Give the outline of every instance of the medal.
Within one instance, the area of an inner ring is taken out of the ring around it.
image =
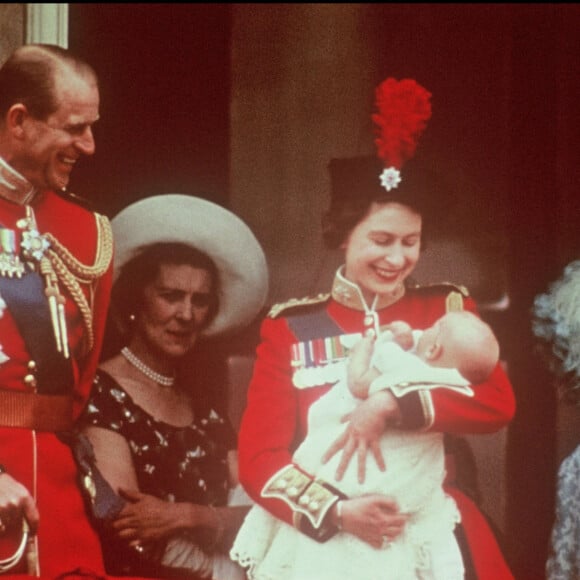
[[[7,276],[11,278],[15,276],[19,278],[25,273],[25,265],[21,262],[16,250],[17,246],[16,241],[16,231],[9,229],[0,227],[0,275]]]
[[[18,221],[17,225],[22,231],[21,249],[23,258],[29,263],[32,269],[38,268],[39,273],[45,278],[45,292],[48,302],[55,340],[58,352],[62,352],[65,358],[69,358],[68,338],[64,306],[66,300],[59,290],[58,277],[48,256],[49,249],[51,245],[46,236],[39,233],[33,211],[30,206],[26,206],[26,217]]]
[[[310,340],[291,344],[291,366],[293,370],[292,380],[295,387],[301,389],[337,383],[345,369],[343,363],[347,357],[351,346],[360,340],[362,335],[358,334],[340,335]]]

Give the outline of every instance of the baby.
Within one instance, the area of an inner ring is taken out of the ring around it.
[[[453,499],[444,493],[445,464],[442,433],[408,431],[392,428],[385,431],[380,441],[381,452],[386,462],[386,470],[380,470],[373,460],[367,460],[365,481],[359,480],[356,461],[351,461],[339,482],[334,478],[341,457],[337,454],[326,463],[321,463],[323,454],[345,429],[343,417],[354,410],[360,402],[379,390],[388,389],[397,397],[413,389],[449,388],[458,392],[459,396],[472,396],[477,384],[485,381],[499,362],[499,345],[490,327],[474,314],[463,311],[446,313],[425,331],[412,330],[405,322],[393,322],[377,339],[367,335],[354,346],[346,363],[343,376],[329,391],[311,406],[308,418],[308,435],[294,453],[293,461],[307,472],[330,483],[351,498],[365,494],[378,493],[390,496],[408,517],[404,530],[395,540],[377,550],[351,534],[340,532],[325,543],[317,543],[276,518],[259,506],[253,506],[238,536],[252,534],[256,548],[248,578],[304,579],[308,578],[327,579],[352,578],[386,580],[428,578],[438,580],[459,580],[464,578],[463,562],[453,532],[460,515]]]
[[[353,396],[362,399],[366,399],[370,391],[375,392],[383,388],[392,388],[396,395],[414,386],[423,389],[431,383],[445,384],[469,394],[471,390],[465,384],[477,384],[485,381],[499,362],[499,346],[491,328],[473,313],[466,311],[448,312],[425,331],[412,330],[409,325],[401,321],[392,322],[376,341],[370,336],[363,337],[352,349],[347,371],[348,387]]]

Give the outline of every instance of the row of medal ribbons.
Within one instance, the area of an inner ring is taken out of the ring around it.
[[[295,387],[301,389],[335,383],[343,377],[345,372],[345,360],[348,356],[350,350],[362,337],[362,333],[353,333],[295,343],[292,345],[291,360],[293,371],[293,383]]]
[[[18,254],[20,246],[20,233],[11,229],[0,227],[0,275],[11,277],[21,277],[25,272],[25,266],[20,259]]]

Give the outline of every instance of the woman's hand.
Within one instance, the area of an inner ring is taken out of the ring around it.
[[[374,394],[359,404],[353,412],[342,418],[342,422],[348,421],[348,425],[342,435],[334,441],[322,457],[322,462],[326,463],[338,452],[342,449],[342,455],[335,476],[337,481],[341,480],[355,452],[358,460],[358,479],[361,484],[365,479],[367,453],[370,450],[378,467],[383,472],[386,468],[385,463],[380,449],[379,440],[389,424],[395,424],[400,418],[400,412],[394,395],[387,389]]]
[[[130,545],[147,544],[167,537],[173,533],[190,525],[189,516],[190,510],[184,509],[184,504],[169,502],[141,492],[120,488],[119,493],[128,502],[111,525],[121,539],[128,541]]]
[[[387,496],[374,494],[346,500],[342,500],[341,519],[341,529],[356,536],[363,541],[376,548],[382,547],[385,541],[389,542],[395,540],[402,532],[409,516],[399,512],[398,504]]]

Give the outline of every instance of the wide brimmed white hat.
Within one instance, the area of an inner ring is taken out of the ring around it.
[[[221,291],[217,316],[203,334],[207,336],[228,333],[242,328],[253,320],[264,305],[268,294],[268,272],[266,259],[262,248],[249,227],[236,215],[215,203],[185,194],[170,193],[142,199],[125,208],[111,220],[115,242],[114,281],[118,278],[121,268],[148,245],[163,242],[175,242],[188,244],[207,254],[215,263],[219,272]]]

